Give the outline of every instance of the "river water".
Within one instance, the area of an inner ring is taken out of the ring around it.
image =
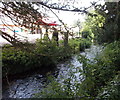
[[[19,79],[12,82],[9,87],[3,94],[3,98],[32,98],[34,94],[35,93],[36,93],[40,92],[45,85],[46,79],[46,78],[39,74],[35,74],[37,75],[32,75],[29,77],[23,79]],[[78,60],[78,56],[76,55],[74,56],[73,56],[71,60],[65,62],[57,65],[57,68],[56,73],[58,73],[56,79],[61,83],[65,80],[71,77],[71,73],[74,73],[75,71],[74,77],[76,77],[77,81],[80,81],[82,78],[81,73],[75,69],[81,69],[82,71],[82,65]],[[102,46],[98,46],[92,45],[91,48],[84,50],[86,51],[79,54],[84,55],[88,58],[88,59],[92,61],[95,57],[96,55],[100,54],[100,53],[102,50]],[[75,79],[73,78],[71,81],[74,83]]]

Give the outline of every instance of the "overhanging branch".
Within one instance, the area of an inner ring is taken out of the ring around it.
[[[37,4],[39,4],[50,9],[58,10],[65,11],[74,12],[78,12],[90,15],[91,16],[96,16],[96,14],[93,14],[88,11],[87,10],[92,7],[96,5],[99,0],[96,2],[91,3],[91,6],[87,7],[88,8],[84,8],[78,9],[80,8],[73,7],[73,9],[69,9],[60,7],[56,7],[51,5],[47,5],[46,3],[42,2],[37,2]],[[83,9],[83,10],[82,11],[82,9]]]

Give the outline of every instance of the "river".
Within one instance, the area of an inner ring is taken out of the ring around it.
[[[9,87],[5,92],[4,90],[3,97],[4,98],[32,98],[34,93],[36,93],[40,92],[45,85],[46,79],[46,78],[39,74],[35,74],[37,75],[32,75],[29,77],[23,79],[19,79],[12,82]],[[82,65],[78,60],[77,55],[76,55],[72,57],[72,59],[63,63],[61,63],[57,65],[57,69],[56,71],[57,75],[56,79],[61,83],[65,80],[69,78],[70,78],[72,72],[75,72],[76,73],[74,75],[78,81],[80,81],[82,77],[83,76],[79,77],[81,73],[79,71],[77,72],[74,71],[76,71],[77,67],[78,68],[82,70],[81,67],[82,69]],[[102,46],[98,46],[92,45],[91,48],[84,50],[86,51],[79,54],[83,55],[87,56],[86,57],[92,61],[98,53],[99,55],[102,50]],[[75,79],[73,77],[72,81],[74,84]]]

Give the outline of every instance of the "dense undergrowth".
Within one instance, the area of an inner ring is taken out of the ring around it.
[[[59,41],[59,45],[61,46],[57,46],[56,41],[47,39],[48,38],[43,38],[45,39],[38,39],[35,44],[26,43],[24,48],[18,48],[9,45],[5,45],[2,49],[2,69],[3,75],[1,76],[5,77],[7,73],[8,77],[10,75],[18,74],[19,73],[23,73],[29,70],[37,69],[37,67],[40,71],[43,70],[47,70],[49,71],[55,68],[56,64],[69,58],[75,53],[77,53],[79,50],[79,44],[81,43],[85,45],[86,41],[84,39],[84,41],[80,39],[68,40],[70,41],[68,46],[66,47],[63,46],[63,41]],[[87,46],[89,45],[91,44],[87,44]]]
[[[79,52],[80,51],[84,51],[85,49],[90,47],[91,45],[91,41],[86,38],[87,39],[83,38],[79,38],[77,39],[78,38],[69,40],[69,44],[73,49],[74,50]]]
[[[114,41],[116,42],[107,45],[99,56],[98,54],[94,60],[94,62],[89,60],[85,57],[80,55],[78,58],[81,63],[83,64],[82,68],[82,70],[79,68],[75,69],[80,72],[82,77],[81,81],[77,81],[76,77],[74,77],[77,72],[73,73],[71,73],[71,75],[69,79],[65,80],[65,82],[61,83],[60,83],[52,76],[49,77],[50,83],[45,86],[47,87],[43,89],[40,93],[36,94],[35,93],[35,97],[42,98],[78,98],[81,100],[118,100],[120,97],[120,90],[119,92],[120,86],[120,47],[120,42],[118,41]],[[73,77],[74,79],[74,84],[72,81],[71,83]]]

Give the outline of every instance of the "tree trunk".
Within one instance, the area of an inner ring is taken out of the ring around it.
[[[69,31],[65,32],[64,33],[64,47],[67,47],[68,45],[68,37]]]

